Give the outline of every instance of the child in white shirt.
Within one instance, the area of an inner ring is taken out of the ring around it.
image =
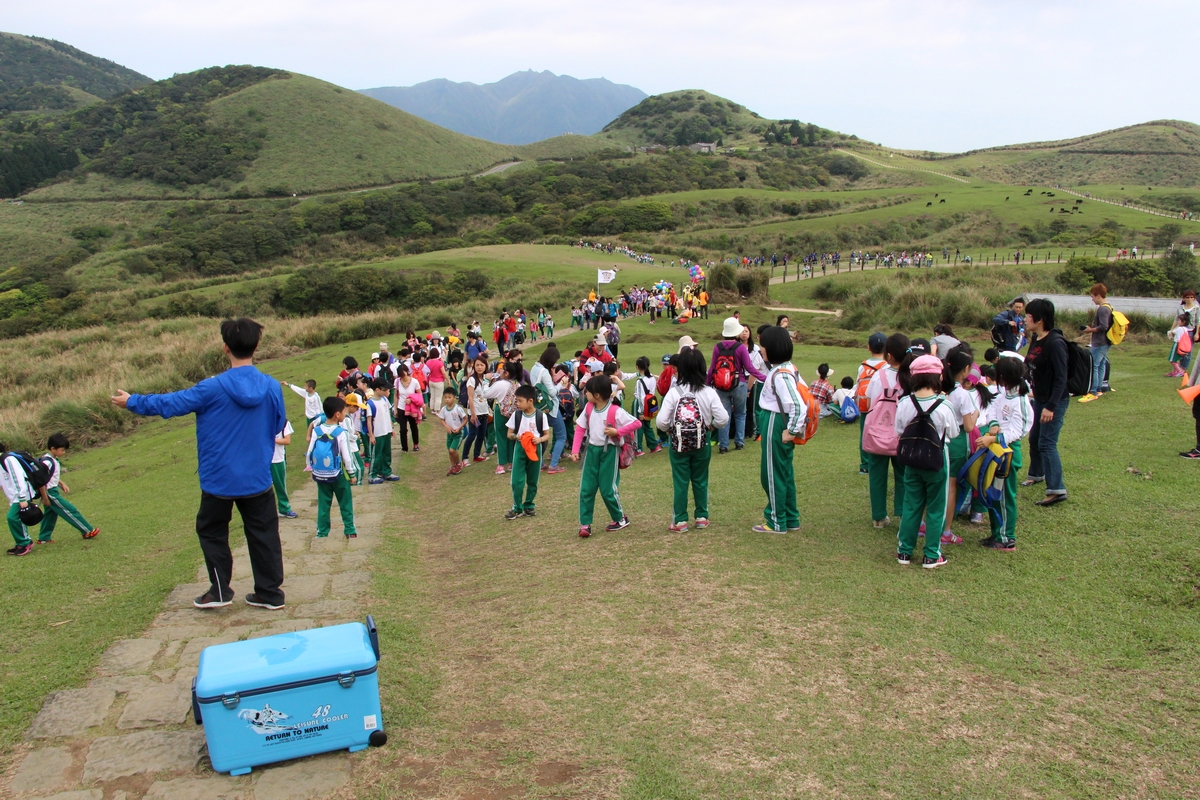
[[[1189,314],[1180,314],[1176,320],[1176,327],[1170,330],[1168,334],[1172,342],[1169,358],[1171,370],[1166,376],[1170,378],[1178,378],[1183,377],[1191,356],[1193,343],[1191,333],[1188,327]]]
[[[921,356],[908,362],[910,394],[903,396],[897,403],[894,429],[901,440],[898,457],[903,458],[905,431],[921,412],[928,413],[942,443],[941,468],[929,469],[904,463],[904,478],[903,515],[898,535],[897,563],[907,566],[916,546],[921,520],[925,519],[930,533],[926,536],[922,565],[926,569],[933,569],[948,563],[941,551],[941,537],[932,532],[943,530],[949,480],[949,442],[959,434],[959,425],[945,397],[940,395],[947,378],[943,362],[935,356]]]
[[[621,437],[634,434],[640,425],[639,421],[612,402],[613,385],[609,377],[602,374],[594,374],[585,382],[584,391],[587,402],[584,412],[577,418],[571,457],[573,461],[579,462],[581,447],[586,440],[586,448],[581,476],[579,510],[580,527],[579,536],[585,539],[591,535],[596,493],[600,494],[612,520],[605,531],[614,532],[629,526],[630,522],[622,507],[619,495],[619,454]]]
[[[460,453],[467,419],[467,413],[458,403],[458,396],[454,389],[448,387],[443,391],[442,406],[433,414],[441,420],[446,432],[446,445],[451,465],[447,475],[456,475],[461,473],[462,469],[467,463]]]
[[[989,394],[984,400],[986,407],[980,412],[987,432],[976,441],[976,449],[990,447],[1002,434],[1005,444],[1013,450],[1012,467],[1005,482],[1003,502],[1000,509],[990,509],[991,537],[983,542],[987,548],[1010,552],[1016,549],[1015,532],[1017,520],[1017,491],[1019,483],[1019,471],[1023,464],[1022,438],[1029,434],[1034,420],[1032,404],[1028,396],[1029,388],[1024,378],[1025,372],[1023,362],[1017,359],[1002,357],[995,365],[997,382],[1002,392],[994,397]]]
[[[322,413],[322,401],[317,391],[317,384],[315,380],[311,379],[305,381],[304,388],[289,383],[281,380],[282,385],[290,389],[304,399],[305,406],[306,427],[310,426]]]
[[[26,555],[32,551],[33,544],[27,527],[20,517],[21,511],[31,506],[35,498],[36,492],[30,484],[18,456],[10,453],[7,445],[0,443],[0,460],[0,485],[9,503],[9,508],[7,516],[8,525],[16,546],[7,551],[9,555],[19,556]]]
[[[349,448],[349,437],[345,428],[341,424],[345,417],[346,402],[340,397],[328,397],[322,406],[327,420],[316,425],[306,453],[306,461],[312,469],[318,492],[317,538],[326,538],[330,530],[330,512],[333,499],[337,499],[346,538],[356,538],[351,485],[357,483],[359,478],[357,463]],[[318,476],[328,465],[314,463],[314,453],[320,442],[332,438],[340,466],[335,477]]]

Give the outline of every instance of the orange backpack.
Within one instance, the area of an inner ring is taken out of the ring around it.
[[[809,388],[797,379],[795,384],[801,405],[806,408],[806,416],[804,429],[801,434],[794,439],[795,444],[804,445],[814,436],[817,430],[821,408],[820,404],[812,394]],[[775,389],[777,398],[780,396]],[[779,376],[777,371],[774,377]]]
[[[871,379],[886,362],[881,361],[880,363],[872,365],[865,361],[862,364],[862,371],[855,388],[854,396],[856,400],[860,414],[866,414],[870,409],[870,402],[867,396],[867,388]]]

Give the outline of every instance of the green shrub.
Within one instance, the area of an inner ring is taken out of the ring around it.
[[[736,292],[738,288],[737,283],[737,270],[731,265],[727,263],[720,263],[713,267],[707,274],[708,287],[715,292]]]
[[[1170,222],[1162,225],[1156,230],[1152,234],[1151,240],[1154,247],[1160,249],[1167,249],[1182,233],[1182,226],[1176,223]]]
[[[1187,250],[1181,248],[1172,252],[1162,259],[1166,275],[1173,288],[1176,295],[1180,294],[1186,289],[1200,289],[1200,273],[1195,256]]]
[[[1093,233],[1086,241],[1087,245],[1116,248],[1120,246],[1120,239],[1116,231],[1101,229]]]
[[[768,292],[770,280],[769,270],[762,268],[738,269],[735,278],[736,290],[740,298],[751,299],[768,299]]]

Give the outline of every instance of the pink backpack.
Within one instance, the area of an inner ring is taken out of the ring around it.
[[[634,462],[636,447],[635,436],[631,434],[624,434],[617,439],[616,444],[619,448],[618,457],[618,463],[619,469],[626,469]],[[616,428],[616,422],[617,404],[610,402],[606,417],[606,426]],[[590,431],[591,412],[595,409],[591,403],[587,403],[584,410],[585,418],[585,428]]]
[[[901,389],[898,384],[889,387],[889,374],[886,369],[879,372],[880,379],[883,385],[883,392],[873,404],[867,416],[863,431],[862,444],[864,451],[877,455],[893,456],[897,454],[899,438],[895,430],[895,421],[898,399],[901,393]]]

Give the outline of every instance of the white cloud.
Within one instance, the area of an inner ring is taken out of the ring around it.
[[[58,0],[51,6],[6,4],[4,28],[59,39],[157,78],[214,64],[250,63],[287,68],[354,88],[409,84],[438,77],[486,83],[527,67],[630,83],[650,93],[703,87],[771,117],[795,117],[896,146],[945,151],[1060,137],[1162,117],[1200,120],[1200,100],[1191,88],[1196,69],[1188,32],[1200,28],[1200,2],[1149,0],[1135,6],[1115,0],[930,0],[921,3],[892,0],[746,0],[742,3],[614,0],[601,6],[541,0],[449,0],[424,4],[358,0],[336,3],[313,0],[200,0],[163,2]]]

